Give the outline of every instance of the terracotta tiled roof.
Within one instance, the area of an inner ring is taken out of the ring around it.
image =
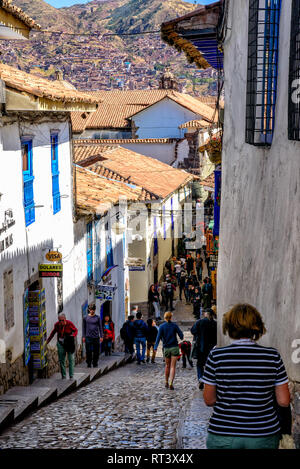
[[[143,199],[143,192],[142,188],[138,187],[135,188],[121,182],[113,181],[94,173],[87,169],[79,166],[75,166],[75,183],[74,185],[76,193],[75,192],[76,207],[79,213],[96,213],[100,214],[105,212],[113,205],[118,203],[121,196],[125,197],[129,201],[138,201]]]
[[[145,156],[130,150],[117,146],[113,149],[102,149],[98,146],[94,144],[79,144],[74,140],[75,159],[79,147],[82,156],[83,149],[81,147],[86,147],[87,157],[91,158],[91,150],[102,159],[89,167],[93,171],[103,175],[104,169],[109,170],[119,175],[132,184],[142,187],[146,191],[158,198],[166,198],[180,187],[193,179],[191,175],[185,171],[176,169],[151,157]]]
[[[32,29],[40,30],[41,26],[38,24],[31,18],[20,8],[12,4],[11,0],[2,0],[0,7],[4,10],[11,14],[16,18],[21,21],[27,26]]]
[[[109,145],[114,144],[112,145],[129,144],[135,143],[138,144],[152,143],[163,144],[168,144],[177,142],[180,139],[172,138],[145,138],[143,139],[76,139],[76,142],[80,144],[105,144]]]
[[[34,96],[48,99],[52,101],[58,101],[68,103],[72,102],[75,103],[90,103],[92,104],[98,102],[89,94],[67,89],[57,80],[52,81],[29,74],[5,64],[0,64],[0,77],[5,83],[8,88],[28,93]]]
[[[215,178],[214,173],[213,173],[199,183],[203,186],[209,187],[213,189],[214,189],[215,185]]]
[[[204,120],[191,120],[179,126],[180,129],[193,128],[200,129],[198,128],[209,127],[210,125],[210,123]]]
[[[196,99],[205,104],[215,109],[216,107],[217,101],[217,97],[215,96],[200,96],[196,98]],[[224,100],[222,97],[219,101],[219,107],[222,109],[224,109]]]
[[[92,163],[95,162],[95,157],[98,159],[102,159],[101,154],[108,151],[113,150],[115,147],[107,145],[80,145],[80,141],[74,140],[74,163],[79,164],[82,166],[86,166],[86,163],[90,162],[91,159],[93,159]]]
[[[99,101],[99,105],[98,109],[87,117],[78,112],[73,112],[71,115],[73,132],[80,133],[86,129],[115,128],[131,128],[129,118],[130,118],[143,110],[167,97],[184,107],[201,116],[206,120],[211,121],[215,113],[210,106],[200,102],[195,97],[172,90],[161,90],[142,90],[120,91],[105,91],[91,92],[91,96],[96,97]]]

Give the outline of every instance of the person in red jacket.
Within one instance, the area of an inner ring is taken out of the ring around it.
[[[69,368],[69,376],[71,380],[74,376],[74,372],[75,360],[74,354],[75,350],[74,346],[70,345],[70,341],[71,336],[72,338],[77,337],[78,331],[74,324],[70,321],[66,319],[65,313],[60,313],[58,316],[58,322],[55,323],[54,327],[47,340],[47,344],[51,341],[55,334],[57,334],[57,346],[58,354],[62,377],[62,379],[66,379],[66,368],[65,364],[66,358],[66,354],[68,354]]]
[[[112,347],[115,340],[114,324],[111,319],[109,315],[105,315],[105,316],[102,323],[103,333],[103,344],[105,355],[106,356],[111,355]]]

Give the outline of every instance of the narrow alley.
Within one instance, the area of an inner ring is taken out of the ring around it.
[[[177,365],[177,371],[174,385],[175,391],[164,389],[164,365],[160,346],[155,364],[143,364],[139,366],[134,362],[115,370],[70,394],[33,413],[24,420],[5,430],[0,436],[0,449],[45,448],[59,449],[76,448],[94,449],[101,448],[146,448],[150,449],[205,448],[206,428],[210,412],[203,402],[202,393],[198,388],[196,373],[196,367],[183,369],[181,360]],[[174,319],[183,331],[185,339],[191,340],[190,328],[193,323],[191,307],[183,302],[177,301]]]

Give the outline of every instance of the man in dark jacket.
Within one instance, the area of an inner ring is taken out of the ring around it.
[[[169,310],[172,311],[174,310],[173,305],[174,291],[176,291],[176,288],[172,282],[170,277],[168,276],[167,275],[166,282],[165,290],[166,298],[166,310],[168,310],[168,306],[170,305],[170,306]]]
[[[134,336],[134,343],[136,347],[137,360],[137,364],[140,365],[140,362],[145,363],[146,342],[146,338],[148,330],[146,323],[142,320],[142,314],[143,313],[139,312],[136,315],[136,319],[133,324]],[[142,354],[140,351],[140,347],[142,347]]]
[[[132,357],[134,354],[134,345],[133,347],[134,341],[134,317],[133,315],[129,315],[127,320],[123,325],[120,331],[120,334],[125,346],[125,354],[129,353]]]
[[[204,385],[201,381],[203,375],[204,369],[205,364],[210,351],[217,343],[217,324],[214,318],[214,314],[212,310],[204,311],[204,318],[197,321],[192,327],[191,332],[193,334],[196,341],[197,367],[197,373],[199,384],[199,389],[203,389]],[[196,358],[194,354],[192,358]]]

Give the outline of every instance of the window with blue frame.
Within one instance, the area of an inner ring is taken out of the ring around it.
[[[93,239],[92,222],[87,223],[87,280],[90,281],[93,279]]]
[[[25,222],[26,226],[32,224],[35,220],[35,211],[34,200],[33,183],[34,179],[33,172],[33,150],[32,139],[22,139],[21,142],[22,166],[23,178],[23,200],[25,215]]]
[[[171,231],[174,231],[174,218],[173,203],[173,196],[171,199]]]
[[[246,142],[253,145],[262,146],[270,146],[272,142],[275,125],[275,114],[277,91],[278,61],[279,43],[279,33],[281,6],[281,0],[249,0],[249,19],[248,42],[248,63],[247,86],[246,115]]]
[[[109,236],[106,241],[106,250],[107,264],[107,268],[112,267],[114,264],[113,253],[112,240]]]
[[[155,257],[158,253],[158,246],[157,229],[157,218],[155,215],[154,220],[154,249],[153,254]]]
[[[165,241],[167,237],[166,222],[166,208],[164,204],[163,207],[163,238]]]
[[[101,278],[101,254],[100,233],[100,229],[101,221],[96,219],[95,224],[95,239],[96,243],[95,252],[95,280],[97,285],[100,282]]]
[[[51,134],[51,160],[52,182],[52,187],[53,209],[53,214],[55,214],[61,210],[61,201],[59,185],[59,177],[58,154],[58,134]]]

